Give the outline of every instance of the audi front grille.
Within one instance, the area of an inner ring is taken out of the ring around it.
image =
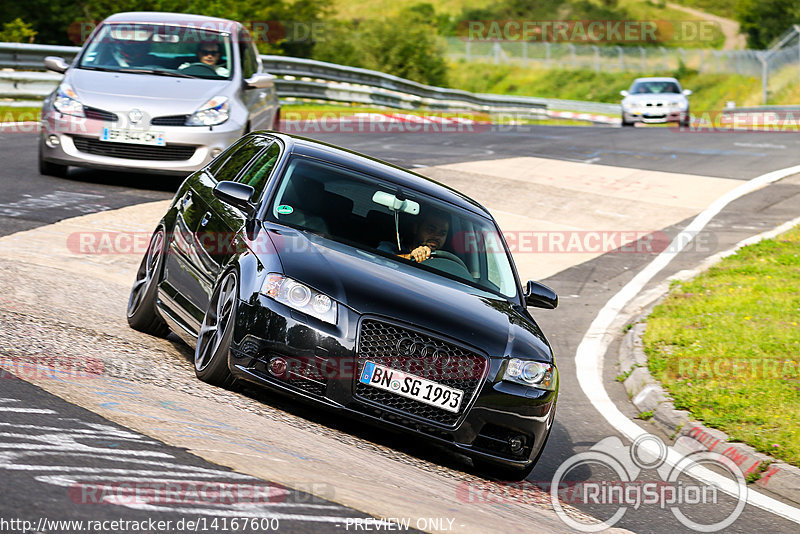
[[[357,352],[357,363],[354,384],[355,395],[360,401],[394,412],[451,427],[455,426],[471,404],[486,374],[488,360],[480,354],[456,344],[395,324],[366,318],[360,325]],[[358,379],[367,361],[403,371],[463,391],[464,395],[458,414],[361,383]]]

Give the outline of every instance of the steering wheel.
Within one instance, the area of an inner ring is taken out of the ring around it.
[[[208,70],[210,74],[217,76],[216,67],[205,63],[199,62],[193,62],[188,65],[184,68],[179,70],[179,72],[191,71],[192,70],[198,70],[195,68],[199,68]],[[201,75],[206,74],[201,72],[199,73],[195,73]]]
[[[456,262],[461,266],[469,273],[469,270],[463,260],[454,254],[450,252],[442,250],[435,250],[431,252],[430,257],[444,259]]]

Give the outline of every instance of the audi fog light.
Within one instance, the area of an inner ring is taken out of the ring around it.
[[[261,289],[262,294],[292,308],[332,324],[336,324],[338,307],[336,301],[325,295],[301,283],[277,273],[269,273],[263,283]]]
[[[555,390],[557,379],[557,371],[554,365],[545,362],[531,361],[512,358],[509,362],[504,373],[503,380],[514,382],[537,388],[551,391]]]

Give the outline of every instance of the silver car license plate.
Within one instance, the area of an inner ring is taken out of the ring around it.
[[[445,386],[418,376],[380,365],[373,362],[367,361],[364,366],[359,379],[363,383],[402,396],[455,413],[458,413],[463,397],[463,391]]]
[[[127,143],[147,145],[165,146],[165,137],[164,132],[145,130],[123,129],[104,127],[101,132],[100,140],[111,142]]]

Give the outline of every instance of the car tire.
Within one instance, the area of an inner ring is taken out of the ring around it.
[[[45,161],[42,152],[41,143],[39,147],[38,161],[39,173],[42,175],[63,178],[67,175],[68,166]]]
[[[228,357],[234,328],[238,299],[238,276],[234,269],[225,274],[214,290],[203,320],[196,344],[194,361],[196,375],[199,379],[211,384],[224,387],[230,387],[235,381],[228,367]]]
[[[169,328],[156,310],[156,296],[159,278],[163,267],[164,249],[166,245],[165,232],[163,227],[159,227],[152,236],[147,251],[139,267],[134,284],[131,291],[127,308],[127,319],[130,326],[135,329],[159,337],[165,337],[169,332]]]
[[[630,122],[626,121],[624,115],[622,117],[621,126],[624,127],[629,127],[634,126],[634,122]]]

